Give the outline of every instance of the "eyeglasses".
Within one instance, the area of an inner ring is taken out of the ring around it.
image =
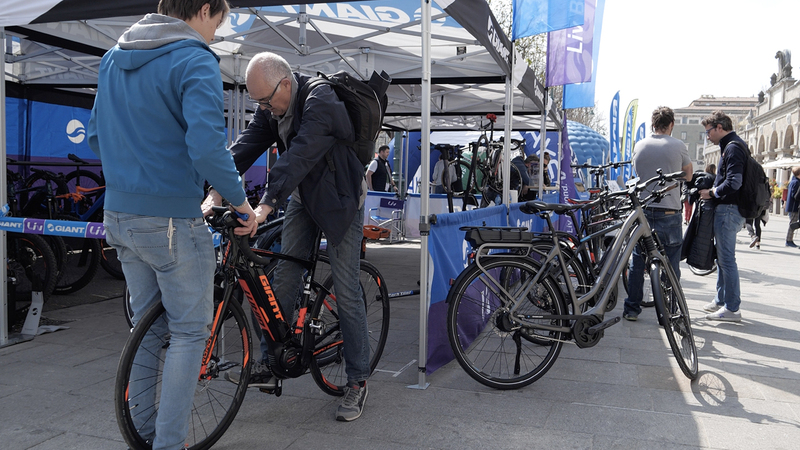
[[[708,136],[711,131],[716,129],[716,125],[713,125],[712,128],[710,128],[706,130],[705,131],[706,136]]]
[[[266,100],[258,100],[254,99],[248,94],[247,96],[249,101],[250,101],[265,109],[272,109],[271,101],[278,89],[281,85],[283,80],[287,80],[286,76],[279,81],[269,97],[266,98]]]

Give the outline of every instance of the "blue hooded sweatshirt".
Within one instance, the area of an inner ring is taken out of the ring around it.
[[[218,192],[235,205],[241,205],[246,199],[241,181],[226,143],[222,85],[218,57],[206,44],[202,36],[182,20],[150,13],[123,34],[117,45],[107,52],[101,60],[97,94],[87,130],[89,146],[101,160],[106,181],[105,208],[112,211],[159,217],[189,218],[200,217],[204,179],[212,184]]]

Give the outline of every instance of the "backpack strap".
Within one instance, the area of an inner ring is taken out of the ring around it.
[[[302,115],[304,108],[305,101],[312,90],[318,86],[325,84],[333,86],[332,82],[326,79],[319,77],[313,77],[304,84],[299,93],[297,99],[299,102],[299,113],[302,120]],[[332,157],[328,151],[325,156],[330,171],[335,173],[336,169]]]

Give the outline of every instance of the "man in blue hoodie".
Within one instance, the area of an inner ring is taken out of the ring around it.
[[[234,205],[236,210],[250,217],[241,223],[254,235],[256,227],[255,214],[249,205],[231,155],[225,147],[222,82],[217,57],[208,45],[230,10],[226,0],[160,0],[157,14],[149,14],[123,34],[117,45],[104,55],[100,65],[97,94],[88,129],[88,144],[102,161],[106,180],[105,215],[106,240],[117,250],[131,295],[134,324],[152,306],[160,302],[164,305],[171,337],[164,363],[160,399],[148,398],[139,402],[139,408],[147,409],[149,401],[158,404],[157,416],[149,420],[133,418],[140,435],[153,443],[153,449],[173,449],[184,448],[201,359],[212,318],[215,257],[211,235],[202,217],[200,205],[203,197],[203,184],[206,179]],[[132,381],[129,386],[130,398],[149,389]]]

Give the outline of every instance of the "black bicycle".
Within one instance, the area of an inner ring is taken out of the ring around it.
[[[235,237],[232,230],[240,224],[228,210],[217,207],[208,223],[227,238],[215,284],[214,320],[204,353],[192,408],[187,448],[208,449],[219,439],[232,422],[245,396],[254,355],[259,355],[258,341],[253,341],[251,327],[239,299],[246,299],[264,334],[271,341],[270,370],[280,381],[272,394],[281,395],[281,380],[298,377],[310,371],[319,388],[331,395],[343,395],[346,379],[344,368],[343,343],[336,298],[331,276],[327,276],[322,283],[316,281],[319,264],[325,257],[319,253],[319,245],[308,260],[294,258],[283,254],[251,249],[247,237]],[[121,355],[115,386],[115,411],[123,437],[132,449],[149,449],[159,406],[159,394],[165,355],[171,341],[164,306],[159,303],[146,312],[136,324]],[[375,268],[363,261],[370,269],[372,280],[361,280],[361,290],[369,327],[370,370],[374,370],[382,354],[388,333],[389,303],[385,282]],[[305,267],[303,292],[296,321],[290,311],[284,311],[272,290],[271,282],[278,259],[290,260]],[[224,375],[233,370],[241,373],[238,383],[229,382]]]

